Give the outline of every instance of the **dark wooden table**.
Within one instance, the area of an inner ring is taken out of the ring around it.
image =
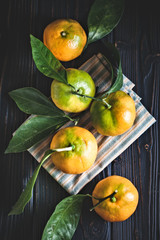
[[[69,194],[43,169],[41,169],[32,197],[23,214],[16,216],[7,216],[8,213],[20,194],[37,165],[37,163],[31,155],[27,152],[15,154],[3,154],[13,133],[28,116],[19,110],[9,96],[8,92],[15,89],[27,86],[31,86],[36,88],[43,92],[48,97],[50,93],[50,82],[36,68],[33,62],[31,51],[29,36],[30,33],[42,40],[42,35],[44,27],[53,20],[61,18],[70,18],[78,20],[87,32],[87,15],[94,0],[6,0],[1,4],[0,25],[1,23],[0,36],[0,74],[1,82],[0,89],[1,93],[0,128],[1,155],[0,160],[0,195],[1,193],[0,202],[0,240],[40,240],[45,224],[58,203]],[[149,129],[122,154],[116,159],[105,169],[83,188],[82,193],[91,193],[96,183],[103,178],[115,174],[126,177],[132,181],[138,189],[140,198],[137,210],[128,220],[118,223],[111,223],[103,221],[95,212],[90,213],[88,210],[90,203],[84,205],[81,218],[77,229],[73,237],[74,240],[133,240],[137,239],[152,240],[156,240],[160,239],[160,190],[159,138],[158,134],[159,126],[159,114],[160,110],[159,105],[160,100],[159,98],[160,88],[159,84],[160,76],[160,18],[158,1],[145,2],[140,1],[126,1],[126,7],[122,18],[120,22],[113,32],[108,35],[105,39],[116,44],[120,52],[124,74],[136,84],[134,90],[142,98],[142,102],[150,113],[156,118],[157,122]],[[105,48],[102,40],[90,45],[81,56],[75,60],[64,64],[67,67],[78,67],[94,54],[100,52],[105,53]]]

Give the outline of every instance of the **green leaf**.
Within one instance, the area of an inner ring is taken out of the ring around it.
[[[40,169],[42,165],[55,150],[47,150],[44,155],[41,161],[41,162],[35,170],[32,177],[29,180],[25,189],[20,196],[18,200],[15,204],[12,209],[9,213],[8,215],[17,215],[22,213],[23,212],[26,205],[30,200],[32,196],[32,191],[34,186],[39,173]]]
[[[112,85],[108,91],[107,90],[107,94],[109,94],[117,91],[121,89],[123,85],[123,75],[121,65],[121,61],[119,64],[119,67],[117,71],[117,75],[115,79],[112,84]]]
[[[116,72],[113,77],[112,82],[112,84],[109,90],[103,93],[104,94],[100,97],[104,97],[109,94],[113,92],[115,92],[121,89],[123,85],[123,76],[121,64],[121,61],[118,49],[112,44],[109,42],[105,42],[104,44],[108,51],[108,54],[110,58],[109,60],[112,65],[113,70],[114,68],[114,73],[116,70]],[[107,60],[108,62],[108,59]],[[118,67],[115,67],[116,66]]]
[[[88,196],[86,195],[78,194],[80,195],[75,195],[68,197],[64,199],[57,205],[55,210],[48,221],[45,227],[41,240],[49,240],[47,239],[54,240],[60,240],[64,239],[67,240],[71,240],[74,233],[77,227],[80,217],[82,208],[83,200]]]
[[[44,139],[46,137],[53,133],[70,120],[66,117],[61,117],[37,116],[33,116],[25,121],[22,125],[18,128],[10,141],[5,153],[11,153],[22,152],[30,148],[30,147]]]
[[[115,45],[110,42],[109,42],[105,40],[104,39],[103,43],[107,51],[107,58],[110,62],[112,65],[113,66],[118,68],[119,65],[121,60],[120,57],[119,51],[118,50],[116,46],[115,48]]]
[[[30,35],[31,44],[32,50],[32,55],[37,68],[38,68],[38,70],[46,76],[50,78],[56,79],[56,80],[64,83],[67,84],[67,76],[66,71],[64,67],[60,62],[59,60],[55,58],[55,57],[47,47],[38,39],[32,35]]]
[[[42,115],[51,116],[64,116],[64,112],[62,111],[53,104],[55,103],[52,102],[44,95],[38,90],[34,88],[30,87],[24,87],[26,88],[22,88],[11,91],[9,94],[11,97],[16,103],[20,110],[28,114]]]
[[[90,10],[88,17],[88,31],[89,31],[87,44],[89,44],[98,40],[102,38],[111,32],[116,26],[119,22],[123,13],[124,9],[124,0],[95,0]]]

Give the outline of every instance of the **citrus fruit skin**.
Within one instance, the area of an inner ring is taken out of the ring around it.
[[[91,114],[91,118],[92,124],[97,131],[101,134],[107,136],[114,136],[123,134],[125,132],[131,128],[134,122],[136,115],[136,113],[135,104],[133,100],[129,95],[122,91],[118,91],[113,93],[111,93],[107,98],[103,99],[112,106],[111,107],[110,109],[104,104],[106,103],[94,101],[91,106],[90,112]]]
[[[70,19],[60,19],[54,21],[45,27],[43,34],[43,41],[46,46],[53,54],[58,60],[63,61],[69,61],[74,59],[78,57],[82,52],[87,40],[87,37],[85,32],[81,26],[77,21]]]
[[[62,148],[74,145],[75,147],[72,151],[58,152],[54,152],[51,156],[52,161],[57,168],[62,171],[66,173],[73,174],[79,174],[85,171],[91,167],[95,160],[97,155],[97,143],[95,138],[91,132],[86,129],[76,126],[72,127],[69,127],[59,130],[54,136],[50,145],[50,149]]]
[[[80,70],[71,68],[66,70],[67,74],[67,80],[69,84],[73,86],[73,87],[67,85],[63,83],[56,80],[53,80],[52,84],[51,85],[51,97],[56,106],[62,110],[68,112],[77,113],[86,110],[89,106],[92,100],[92,99],[85,97],[79,96],[72,93],[73,91],[77,91],[78,93],[94,97],[95,93],[95,86],[94,82],[91,77],[87,72]]]
[[[105,200],[96,207],[95,208],[96,213],[105,220],[111,222],[116,222],[123,221],[130,217],[135,211],[137,207],[139,198],[139,195],[137,190],[131,181],[130,181],[126,178],[120,176],[114,175],[101,180],[97,185],[96,185],[93,191],[92,196],[96,197],[97,198],[103,198],[112,194],[115,190],[119,190],[118,191],[114,196],[115,198],[115,202],[112,202],[110,198],[109,198]],[[99,201],[92,198],[93,204],[94,205]]]

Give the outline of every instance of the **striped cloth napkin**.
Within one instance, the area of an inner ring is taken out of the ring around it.
[[[87,129],[92,132],[96,139],[98,144],[98,154],[96,160],[94,164],[90,169],[83,173],[78,175],[68,174],[64,173],[56,168],[52,163],[50,158],[42,165],[48,172],[68,193],[72,194],[76,194],[90,181],[105,168],[117,157],[126,149],[141,135],[152,125],[155,121],[154,117],[147,111],[140,101],[142,99],[131,89],[135,86],[129,79],[123,76],[123,85],[122,90],[129,94],[135,102],[136,108],[136,119],[134,125],[125,133],[119,136],[112,137],[108,137],[100,135],[92,126],[90,120],[90,115],[88,110],[80,114],[80,120],[78,125]],[[101,92],[110,87],[111,81],[110,82],[111,76],[108,70],[108,65],[103,55],[99,53],[98,55],[95,55],[82,65],[80,68],[81,69],[89,73],[95,82],[96,86],[98,87],[97,92]],[[44,153],[49,147],[51,140],[53,136],[49,136],[48,138],[37,144],[32,147],[28,150],[39,163],[42,158]],[[64,127],[72,126],[74,124],[70,122],[63,126]]]

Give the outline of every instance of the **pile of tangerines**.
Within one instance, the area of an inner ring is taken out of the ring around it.
[[[83,111],[90,107],[91,122],[94,128],[101,134],[105,136],[114,136],[123,134],[132,127],[136,116],[135,104],[132,98],[127,94],[120,90],[110,94],[101,101],[95,101],[91,102],[95,95],[95,86],[94,82],[89,74],[81,70],[70,68],[66,70],[68,85],[67,85],[54,79],[51,85],[51,97],[55,105],[63,111],[73,113],[78,113]],[[52,149],[59,149],[72,146],[72,151],[66,151],[54,152],[51,157],[54,164],[57,168],[66,173],[73,174],[78,174],[82,173],[91,167],[96,158],[98,149],[96,140],[92,133],[85,129],[77,126],[71,127],[63,128],[56,133],[53,138],[50,147]],[[123,221],[132,215],[136,208],[138,203],[138,192],[134,185],[127,179],[123,177],[114,175],[100,181],[96,186],[93,192],[93,203],[94,207],[98,203],[99,199],[103,199],[103,201],[95,207],[95,211],[104,219],[111,222],[118,221]],[[69,19],[61,19],[51,23],[44,29],[43,40],[44,44],[53,54],[59,61],[69,61],[78,57],[82,52],[86,44],[87,38],[85,31],[77,21]]]

